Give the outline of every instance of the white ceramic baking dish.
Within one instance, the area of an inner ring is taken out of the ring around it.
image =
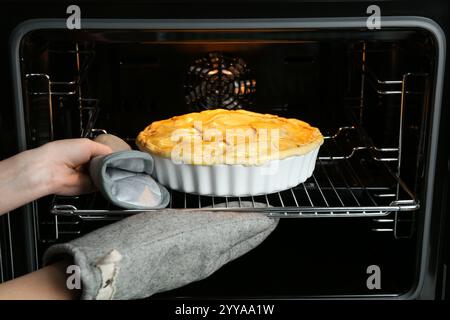
[[[252,196],[276,192],[291,188],[307,180],[312,174],[314,170],[317,157],[320,146],[303,155],[297,156],[293,156],[280,160],[273,160],[264,165],[254,166],[220,164],[214,165],[205,165],[179,164],[174,162],[169,158],[165,158],[153,155],[155,167],[153,173],[154,177],[162,184],[174,190],[189,193],[214,196]]]

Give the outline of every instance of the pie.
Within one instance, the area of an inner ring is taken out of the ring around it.
[[[322,144],[324,139],[319,129],[314,127],[303,121],[291,118],[284,118],[276,115],[264,114],[243,110],[233,110],[215,109],[175,116],[168,119],[153,122],[140,132],[136,140],[137,145],[141,151],[148,152],[153,155],[179,161],[186,164],[197,165],[242,165],[246,166],[263,165],[272,160],[280,160],[290,157],[304,155],[312,151],[316,151]]]

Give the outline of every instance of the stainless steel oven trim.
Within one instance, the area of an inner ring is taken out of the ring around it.
[[[445,62],[446,50],[446,39],[445,34],[439,25],[434,21],[425,17],[413,16],[382,16],[381,27],[410,27],[423,29],[431,33],[435,38],[438,48],[438,55],[431,134],[430,153],[427,171],[427,182],[424,211],[424,228],[422,236],[422,241],[419,278],[415,287],[409,292],[396,296],[389,295],[361,296],[353,296],[362,299],[388,298],[401,299],[414,299],[418,298],[431,299],[435,298],[436,276],[437,271],[435,265],[429,263],[431,240],[430,236],[432,201],[434,190],[434,181],[441,109]],[[303,28],[323,29],[336,28],[366,28],[366,17],[338,17],[334,18],[274,19],[207,19],[175,20],[109,19],[82,19],[81,29],[186,29],[237,29],[294,28],[298,29]],[[17,126],[18,145],[21,151],[26,149],[25,121],[23,115],[22,85],[21,83],[19,53],[21,40],[29,32],[41,29],[66,29],[66,19],[31,19],[23,22],[16,27],[10,37],[12,76],[14,95],[15,113]],[[29,271],[37,269],[37,259],[35,252],[34,236],[27,235],[27,241],[29,249],[28,265]],[[24,207],[26,217],[27,230],[35,230],[34,219],[34,212],[30,204]],[[349,295],[341,298],[350,298]]]

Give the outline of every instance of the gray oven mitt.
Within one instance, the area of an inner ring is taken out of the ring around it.
[[[127,218],[92,232],[68,243],[54,245],[47,250],[44,256],[44,264],[48,264],[67,255],[73,259],[73,263],[81,268],[82,299],[134,299],[147,297],[159,292],[170,290],[206,278],[225,264],[241,256],[257,246],[276,228],[278,220],[270,218],[260,213],[248,212],[239,212],[185,211],[165,209],[155,212],[144,212]],[[242,206],[252,206],[251,202],[243,202]]]
[[[120,207],[128,209],[139,209],[162,208],[166,207],[169,203],[170,199],[170,195],[166,188],[155,181],[151,176],[154,164],[153,159],[148,153],[137,151],[120,151],[104,156],[95,157],[90,162],[89,169],[91,178],[94,184],[109,201]]]

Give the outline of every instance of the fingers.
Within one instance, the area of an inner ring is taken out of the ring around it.
[[[79,139],[61,140],[57,142],[63,144],[65,161],[70,167],[75,168],[81,165],[88,163],[93,157],[100,156],[109,154],[112,152],[111,148],[105,145],[98,143],[86,138],[81,138]]]
[[[51,187],[52,192],[61,195],[75,195],[94,191],[95,189],[87,173],[86,166],[92,158],[109,154],[113,151],[107,146],[90,140],[86,138],[74,139],[60,140],[48,143],[40,148],[37,154],[40,155],[34,161],[45,164]]]

